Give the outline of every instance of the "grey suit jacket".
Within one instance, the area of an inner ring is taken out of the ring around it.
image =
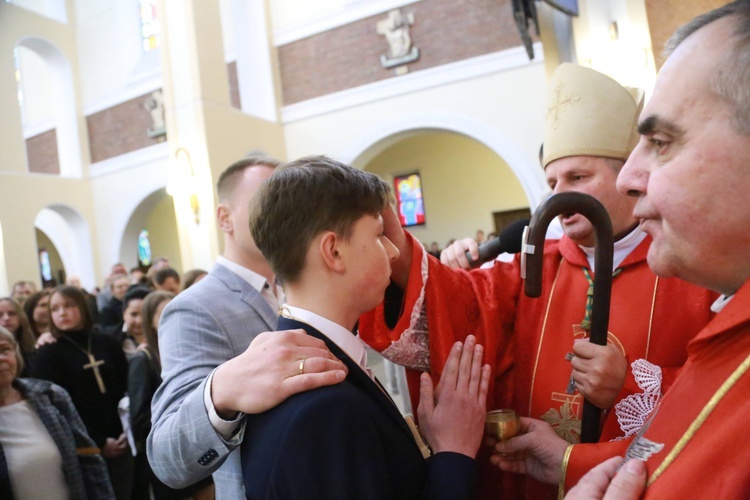
[[[204,403],[203,397],[207,376],[219,365],[244,352],[256,335],[264,331],[276,330],[277,314],[261,295],[244,280],[223,266],[216,264],[206,277],[177,296],[164,310],[159,327],[159,347],[162,365],[163,382],[155,394],[152,404],[152,429],[148,437],[147,450],[149,461],[155,473],[163,482],[173,487],[185,487],[213,473],[217,499],[245,498],[238,446],[242,440],[245,425],[228,441],[219,436],[211,424]]]

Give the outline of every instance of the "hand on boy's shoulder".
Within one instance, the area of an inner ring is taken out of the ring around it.
[[[345,379],[347,372],[346,366],[328,350],[323,341],[310,336],[300,329],[275,332],[265,332],[258,335],[244,353],[220,365],[214,373],[211,386],[211,397],[217,412],[221,417],[230,420],[239,412],[250,414],[262,413],[278,405],[292,395],[304,391],[341,382]]]

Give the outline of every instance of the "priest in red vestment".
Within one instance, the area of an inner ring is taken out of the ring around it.
[[[642,115],[639,127],[641,139],[618,177],[618,190],[638,200],[633,211],[642,229],[653,238],[647,257],[649,265],[658,276],[683,279],[723,294],[711,307],[718,314],[687,345],[688,360],[664,395],[647,393],[627,402],[633,406],[648,403],[652,410],[633,437],[621,442],[571,446],[561,465],[566,486],[573,485],[585,470],[585,457],[592,464],[615,452],[646,462],[647,476],[645,498],[750,498],[750,435],[746,430],[750,409],[750,201],[750,62],[750,0],[738,0],[701,16],[679,29],[667,46],[672,51],[658,77],[653,95]],[[520,451],[526,455],[518,467],[538,477],[560,468],[551,453],[549,434],[544,437],[544,424],[527,418],[522,424],[527,433],[497,447],[505,456],[492,459],[506,464]]]
[[[560,240],[546,242],[544,252],[544,285],[541,298],[530,299],[523,294],[519,258],[510,263],[496,262],[493,267],[469,272],[444,266],[398,225],[394,215],[388,222],[387,235],[401,250],[401,259],[394,266],[393,278],[404,294],[360,318],[360,336],[389,359],[410,368],[410,378],[419,370],[429,370],[436,381],[454,342],[474,333],[486,350],[487,360],[494,368],[494,385],[488,398],[488,409],[513,408],[519,415],[544,420],[562,439],[557,445],[561,455],[569,443],[579,442],[583,396],[604,410],[602,420],[602,442],[637,432],[647,410],[627,408],[621,423],[613,407],[625,397],[644,393],[644,385],[661,394],[687,359],[686,344],[710,319],[711,292],[678,280],[658,277],[647,267],[646,256],[652,239],[639,229],[632,213],[635,200],[617,192],[615,184],[619,171],[637,141],[636,125],[644,94],[639,89],[627,89],[597,71],[571,64],[563,64],[554,72],[549,85],[543,162],[548,183],[554,193],[576,191],[595,196],[606,208],[612,221],[616,243],[608,346],[598,346],[588,343],[588,294],[593,277],[594,230],[588,220],[577,214],[565,214],[559,218],[565,234]],[[527,484],[523,477],[509,475],[499,483],[500,472],[488,462],[489,446],[480,485],[480,496],[497,498],[500,488],[510,497],[555,498],[557,487]],[[634,360],[643,360],[631,368]]]

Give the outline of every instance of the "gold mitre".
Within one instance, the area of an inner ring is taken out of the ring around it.
[[[592,69],[569,63],[563,63],[554,72],[549,83],[546,100],[547,110],[543,146],[543,167],[557,159],[570,156],[596,156],[626,160],[638,141],[637,122],[644,103],[644,92],[640,89],[622,86],[614,80]]]

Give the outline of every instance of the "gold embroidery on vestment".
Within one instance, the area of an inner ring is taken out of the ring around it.
[[[558,487],[558,500],[563,500],[565,491],[565,480],[567,472],[570,456],[573,450],[573,445],[569,445],[565,450],[562,464]]]
[[[643,359],[648,360],[648,356],[649,352],[651,336],[653,324],[653,320],[655,308],[655,303],[657,290],[660,277],[656,276],[652,298],[652,302],[649,321],[649,326],[645,354]]]
[[[559,410],[551,408],[541,416],[541,419],[548,423],[559,436],[572,444],[580,443],[581,421],[578,417],[581,397],[580,394],[570,395],[563,393],[553,393],[553,400],[555,395],[561,396],[559,400],[565,400]]]
[[[558,268],[550,293],[546,309],[536,357],[534,368],[532,375],[531,390],[530,389],[529,400],[528,415],[531,415],[532,406],[533,402],[534,386],[541,350],[544,340],[548,318],[552,300],[557,282],[560,274],[562,259],[558,264]]]

